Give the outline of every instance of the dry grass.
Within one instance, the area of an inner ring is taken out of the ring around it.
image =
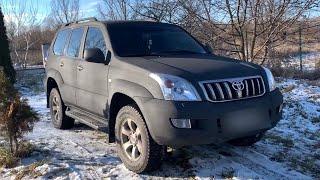
[[[11,153],[9,149],[3,146],[0,147],[0,167],[10,168],[14,168],[15,167],[19,164],[20,158],[25,158],[30,156],[34,150],[34,146],[31,143],[27,142],[22,142],[20,145],[19,149],[16,154]]]
[[[281,151],[277,152],[270,157],[271,160],[274,161],[281,162],[285,162],[285,161],[288,157],[288,153],[285,149],[284,151]]]
[[[229,168],[224,168],[221,173],[220,176],[224,179],[232,179],[235,175],[235,170],[231,167]]]
[[[9,150],[3,147],[0,147],[0,167],[11,168],[12,168],[18,165],[19,158],[15,157]]]
[[[35,148],[31,143],[24,141],[25,142],[21,142],[19,149],[19,150],[16,155],[17,157],[22,158],[30,157]]]
[[[297,87],[294,85],[289,85],[289,86],[282,89],[281,91],[282,93],[286,93],[290,92]]]
[[[320,166],[316,163],[317,160],[315,158],[311,157],[306,157],[298,156],[296,157],[291,157],[290,162],[290,166],[296,169],[298,169],[302,172],[309,172],[313,174],[316,179],[320,178],[320,174],[319,170]]]
[[[18,172],[15,178],[15,180],[20,180],[27,176],[29,176],[33,179],[38,177],[42,175],[42,174],[36,171],[36,168],[45,164],[46,162],[45,160],[41,160],[41,161],[36,162],[24,168],[22,171]]]
[[[281,144],[286,147],[289,148],[290,148],[294,147],[294,143],[292,139],[284,137],[279,136],[277,135],[271,134],[267,134],[264,138],[269,140],[276,144]]]

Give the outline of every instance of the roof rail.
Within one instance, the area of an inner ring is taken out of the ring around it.
[[[84,23],[85,22],[98,21],[97,18],[93,17],[87,17],[89,18],[80,19],[76,21],[67,23],[66,23],[62,26],[64,27],[68,26],[72,24]]]

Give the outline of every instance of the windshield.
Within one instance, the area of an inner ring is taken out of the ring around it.
[[[146,26],[140,25],[142,26],[129,27],[121,26],[108,28],[110,34],[112,46],[118,55],[123,57],[136,56],[164,55],[175,54],[205,54],[206,52],[202,45],[196,41],[196,40],[183,30],[180,28],[175,26],[161,27],[154,27]]]

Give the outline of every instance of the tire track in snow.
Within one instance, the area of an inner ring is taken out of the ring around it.
[[[253,172],[259,176],[259,178],[274,179],[297,179],[297,177],[303,179],[308,179],[309,177],[303,175],[298,172],[294,171],[289,171],[282,166],[284,165],[269,160],[268,157],[253,150],[248,150],[248,148],[242,150],[239,148],[227,144],[223,144],[218,146],[213,145],[209,145],[199,146],[194,148],[189,151],[193,157],[203,159],[206,163],[210,163],[212,167],[216,169],[220,169],[221,164],[230,164],[231,166],[235,165],[236,166],[240,166],[242,170],[247,169]],[[209,162],[211,161],[205,159],[217,159],[213,162]],[[193,165],[194,168],[197,169],[197,165]],[[215,169],[212,171],[216,173]]]
[[[270,160],[269,159],[268,157],[256,151],[255,151],[251,148],[242,148],[236,147],[226,144],[222,146],[221,147],[222,150],[231,152],[232,156],[230,158],[231,160],[250,168],[254,171],[265,176],[269,176],[273,178],[274,179],[297,179],[297,177],[301,177],[303,179],[309,179],[309,177],[305,176],[302,174],[298,172],[294,171],[290,171],[285,167],[281,164]]]

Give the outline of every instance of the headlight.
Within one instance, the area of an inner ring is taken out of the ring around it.
[[[152,73],[148,75],[156,81],[159,85],[163,94],[163,96],[165,100],[184,101],[202,101],[193,85],[184,79],[179,77],[165,74],[156,74]]]
[[[274,77],[272,73],[268,68],[264,68],[264,70],[267,76],[269,88],[270,92],[276,89],[276,83]]]

